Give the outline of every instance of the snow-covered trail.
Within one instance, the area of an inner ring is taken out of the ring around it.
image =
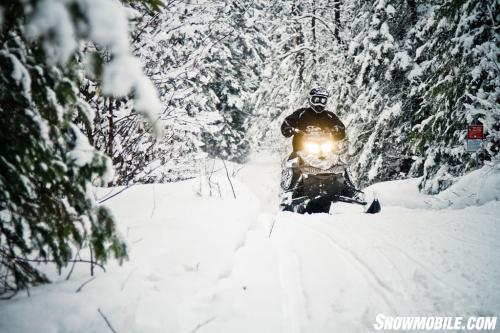
[[[378,192],[383,204],[386,197],[388,203],[380,214],[370,215],[349,211],[340,214],[305,216],[289,213],[277,213],[272,236],[272,243],[278,254],[281,284],[285,294],[284,313],[286,332],[335,332],[339,331],[360,332],[372,331],[376,314],[395,315],[464,316],[483,315],[498,315],[500,311],[500,263],[497,259],[500,249],[499,202],[462,209],[429,209],[433,205],[438,206],[445,200],[419,194],[416,190],[416,180],[382,186],[378,185],[370,189]],[[253,174],[255,178],[264,177],[262,184],[253,183],[255,193],[264,193],[264,206],[270,208],[270,202],[276,207],[277,200],[270,201],[269,184],[277,184],[277,163],[265,163],[259,159],[247,166],[246,174],[240,175],[243,179]]]
[[[287,290],[292,307],[289,314],[296,319],[292,332],[324,332],[339,331],[348,327],[350,332],[365,332],[371,328],[377,314],[396,315],[454,315],[458,316],[483,314],[489,310],[491,315],[498,314],[500,278],[497,256],[500,250],[498,243],[498,228],[495,234],[483,235],[452,225],[464,223],[466,218],[460,211],[453,214],[430,214],[387,208],[383,215],[373,216],[344,215],[333,220],[331,215],[317,216],[313,218],[286,214],[280,216],[272,238],[280,250],[279,261],[282,267],[283,285]],[[414,214],[425,222],[416,221]],[[476,228],[471,224],[468,228]]]
[[[56,282],[32,289],[30,298],[21,293],[12,300],[0,303],[0,332],[19,333],[38,331],[48,333],[71,332],[108,332],[109,328],[100,313],[104,314],[117,332],[178,332],[182,333],[261,332],[372,332],[376,315],[493,316],[500,315],[500,241],[500,205],[498,201],[499,170],[492,170],[467,178],[448,192],[436,197],[425,196],[416,192],[416,179],[378,184],[367,190],[377,192],[383,206],[381,214],[368,215],[350,210],[333,214],[302,215],[277,212],[280,161],[278,157],[262,155],[252,159],[245,167],[231,166],[230,174],[237,174],[232,181],[236,195],[235,200],[223,166],[212,178],[212,196],[206,181],[195,180],[163,185],[137,185],[106,203],[115,215],[120,229],[129,246],[130,258],[122,267],[112,263],[79,291],[74,292],[89,279],[87,266],[78,264],[69,282],[64,280],[67,270],[58,278],[51,266],[44,268]]]

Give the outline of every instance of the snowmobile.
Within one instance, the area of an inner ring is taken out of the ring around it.
[[[331,131],[325,131],[316,127],[309,126],[306,131],[301,131],[302,137],[300,148],[293,157],[284,161],[282,166],[280,204],[280,210],[294,212],[302,214],[307,213],[329,213],[332,203],[341,202],[360,205],[366,208],[365,213],[374,214],[380,212],[381,208],[379,201],[375,198],[368,207],[363,191],[356,189],[349,176],[347,163],[343,159],[341,155],[346,149],[346,140],[336,141],[333,136]]]

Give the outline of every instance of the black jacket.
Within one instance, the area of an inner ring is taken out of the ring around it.
[[[320,113],[315,112],[312,108],[301,108],[296,111],[287,117],[285,119],[281,127],[282,134],[286,137],[294,135],[293,142],[293,148],[294,152],[300,149],[299,145],[300,145],[302,134],[297,134],[292,130],[295,128],[304,131],[306,130],[308,126],[313,126],[318,127],[324,130],[332,130],[337,126],[339,132],[333,132],[334,139],[341,140],[346,137],[345,126],[339,118],[332,112],[326,110]]]

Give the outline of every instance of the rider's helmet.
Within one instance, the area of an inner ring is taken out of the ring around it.
[[[329,92],[323,87],[317,87],[312,89],[309,93],[309,103],[311,107],[315,112],[320,113],[324,111],[329,96]]]

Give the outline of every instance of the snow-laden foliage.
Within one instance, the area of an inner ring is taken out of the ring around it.
[[[111,0],[42,0],[37,1],[5,1],[1,3],[1,13],[7,13],[0,22],[0,138],[1,144],[0,165],[0,293],[18,290],[48,280],[32,265],[33,261],[54,261],[59,269],[67,264],[82,247],[90,247],[93,259],[103,262],[111,255],[122,260],[126,255],[126,248],[116,231],[113,218],[106,208],[97,206],[90,190],[92,181],[109,181],[112,177],[109,158],[95,150],[76,125],[78,123],[90,125],[92,117],[89,107],[78,95],[82,66],[79,43],[89,41],[108,51],[112,58],[102,69],[102,91],[113,95],[134,94],[135,108],[152,120],[160,107],[153,84],[141,73],[139,61],[130,54],[126,13],[120,4]],[[153,5],[157,1],[144,1]]]
[[[476,154],[467,153],[465,146],[466,125],[480,122],[485,125],[486,139],[478,160],[498,163],[500,115],[499,109],[500,80],[498,58],[498,42],[499,2],[454,0],[443,1],[391,0],[336,2],[332,5],[316,7],[315,1],[289,1],[276,3],[269,7],[273,54],[264,71],[266,81],[256,96],[256,122],[251,131],[265,145],[285,144],[283,140],[276,140],[279,135],[278,127],[285,116],[304,104],[307,90],[318,83],[330,89],[333,95],[328,108],[338,113],[347,126],[351,147],[352,170],[361,186],[383,180],[422,176],[421,189],[429,193],[436,193],[450,186],[460,175],[476,166]]]
[[[348,118],[350,127],[360,134],[354,141],[356,156],[355,170],[360,180],[364,183],[410,176],[423,176],[420,186],[425,192],[436,193],[452,184],[455,178],[475,166],[475,156],[465,152],[466,125],[476,122],[484,123],[487,137],[481,159],[498,161],[498,128],[500,120],[498,109],[498,99],[500,87],[494,13],[495,3],[468,1],[425,2],[413,1],[381,1],[371,4],[360,1],[354,9],[355,17],[366,17],[353,24],[353,38],[350,44],[352,77],[356,80],[352,90],[354,103]]]
[[[141,59],[146,73],[152,80],[158,89],[163,108],[154,123],[163,130],[164,136],[155,137],[152,130],[134,111],[134,105],[126,98],[111,98],[101,93],[96,78],[87,77],[80,89],[83,97],[95,111],[93,127],[87,134],[92,143],[101,151],[112,157],[116,173],[112,184],[123,184],[173,181],[198,176],[200,163],[206,156],[244,162],[250,147],[247,132],[247,118],[252,112],[251,108],[253,92],[258,88],[265,55],[266,41],[261,31],[265,21],[259,20],[266,8],[258,1],[231,2],[226,6],[212,0],[195,2],[174,1],[166,3],[161,12],[151,12],[140,6],[129,11],[132,29],[132,43],[135,54]],[[85,50],[86,54],[98,54],[100,59],[109,60],[106,51],[87,45]],[[90,61],[100,67],[91,56]]]
[[[276,148],[283,150],[287,144],[281,137],[279,127],[284,118],[297,109],[307,105],[307,95],[310,89],[317,85],[321,85],[342,96],[346,93],[344,70],[339,64],[345,49],[339,27],[340,19],[339,13],[340,9],[339,3],[327,4],[319,4],[313,1],[279,1],[268,5],[266,19],[268,23],[266,32],[270,43],[270,55],[263,71],[263,80],[254,98],[255,102],[253,125],[251,131],[256,146]],[[329,108],[342,109],[343,105],[338,105],[334,102]]]
[[[140,7],[130,11],[133,47],[159,91],[163,106],[161,114],[155,122],[166,134],[158,139],[136,113],[129,99],[113,99],[105,96],[96,87],[99,80],[91,79],[81,87],[82,94],[96,112],[93,131],[87,134],[97,148],[111,156],[116,170],[113,184],[129,184],[133,182],[161,182],[194,177],[204,156],[244,161],[251,145],[282,151],[288,148],[288,141],[282,138],[278,128],[283,118],[299,107],[305,106],[307,93],[312,86],[325,85],[332,94],[328,108],[337,113],[348,126],[352,170],[360,186],[383,180],[422,176],[421,189],[434,193],[447,187],[464,172],[476,166],[476,156],[465,152],[465,125],[479,121],[486,125],[488,137],[479,160],[492,160],[497,155],[498,93],[498,70],[495,25],[496,4],[461,1],[435,2],[391,0],[337,2],[321,5],[314,1],[291,0],[275,2],[246,1],[221,3],[210,0],[193,2],[175,1],[166,3],[162,13],[152,13]],[[90,45],[86,51],[96,52],[109,61],[113,58]]]
[[[163,182],[195,177],[206,157],[244,162],[252,146],[283,151],[289,144],[278,131],[283,118],[306,103],[307,92],[315,85],[325,86],[332,94],[327,109],[336,112],[347,125],[353,174],[361,186],[383,180],[421,176],[420,189],[430,193],[441,192],[479,161],[498,163],[500,118],[499,109],[500,80],[498,58],[499,1],[443,0],[361,0],[320,3],[312,0],[259,1],[171,0],[124,0],[126,9],[116,0],[10,0],[0,3],[0,74],[1,158],[0,199],[2,268],[34,275],[23,280],[15,276],[17,286],[44,279],[25,262],[13,258],[50,258],[62,266],[72,257],[72,250],[91,242],[98,259],[104,260],[111,249],[120,258],[126,253],[115,232],[111,217],[104,209],[96,207],[89,193],[90,182],[125,185],[140,182]],[[483,123],[487,133],[484,149],[476,155],[465,152],[465,125],[472,123]],[[111,176],[109,165],[117,171]]]
[[[413,123],[411,148],[415,151],[421,150],[424,177],[421,185],[426,192],[435,193],[450,185],[449,180],[475,166],[474,156],[465,152],[465,125],[478,122],[485,126],[486,140],[480,158],[498,163],[500,147],[500,78],[498,42],[499,2],[448,1],[428,9],[426,25],[416,28],[417,45],[413,70],[421,76],[416,75],[409,94],[412,98],[421,99],[420,106],[413,116]]]
[[[409,152],[409,147],[405,140],[411,130],[410,119],[415,102],[407,93],[408,79],[405,73],[410,70],[411,40],[407,40],[408,31],[412,26],[408,23],[415,19],[415,4],[410,1],[397,4],[383,1],[372,3],[360,1],[353,5],[350,10],[353,15],[360,18],[352,22],[350,33],[352,37],[349,42],[347,63],[351,79],[350,99],[352,103],[346,113],[346,120],[353,145],[353,170],[361,184],[407,176],[415,155]],[[395,15],[397,9],[400,15]]]

